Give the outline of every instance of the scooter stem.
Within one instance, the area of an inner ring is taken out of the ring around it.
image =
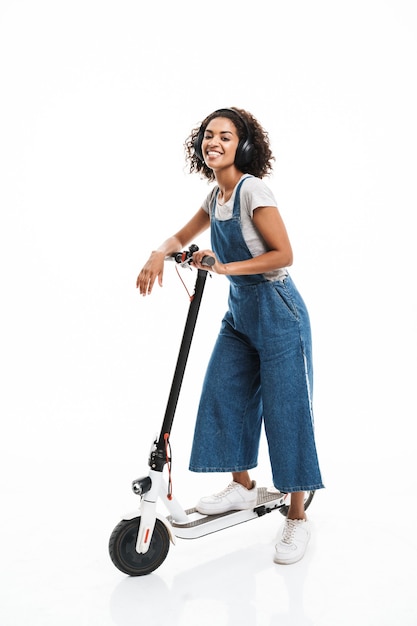
[[[185,369],[189,354],[206,280],[208,271],[199,269],[198,270],[194,293],[191,300],[175,369],[162,426],[158,440],[155,447],[150,456],[149,464],[152,470],[158,471],[162,472],[166,461],[166,454],[165,450],[166,440],[165,435],[170,434],[184,376]]]

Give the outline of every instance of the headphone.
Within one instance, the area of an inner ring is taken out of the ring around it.
[[[254,150],[254,146],[251,139],[251,133],[248,124],[241,114],[234,109],[230,108],[223,108],[215,111],[209,116],[212,120],[216,117],[221,117],[224,112],[224,116],[232,120],[231,113],[240,120],[244,126],[246,132],[246,136],[244,139],[240,139],[236,152],[235,159],[235,164],[238,169],[241,169],[248,164],[249,164],[253,156]],[[205,126],[201,125],[197,136],[193,144],[195,154],[199,160],[204,161],[202,150],[202,143],[207,125]]]

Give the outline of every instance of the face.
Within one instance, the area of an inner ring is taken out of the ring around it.
[[[213,170],[217,170],[232,166],[234,163],[236,151],[239,143],[239,138],[236,127],[230,119],[223,117],[219,117],[211,120],[207,126],[204,135],[202,143],[202,152],[206,165]]]

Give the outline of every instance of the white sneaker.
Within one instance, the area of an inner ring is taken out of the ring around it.
[[[196,506],[196,510],[200,513],[206,515],[211,515],[224,513],[229,511],[250,509],[255,507],[257,502],[257,491],[256,484],[253,480],[253,485],[250,491],[235,481],[232,481],[227,488],[220,492],[200,499]]]
[[[302,559],[310,538],[310,528],[308,520],[296,520],[286,519],[282,531],[278,537],[278,541],[275,548],[274,562],[280,564],[292,564]]]

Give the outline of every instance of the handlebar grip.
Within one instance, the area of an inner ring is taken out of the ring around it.
[[[211,256],[207,255],[202,258],[202,265],[207,265],[205,266],[212,267],[215,263],[215,258]]]

